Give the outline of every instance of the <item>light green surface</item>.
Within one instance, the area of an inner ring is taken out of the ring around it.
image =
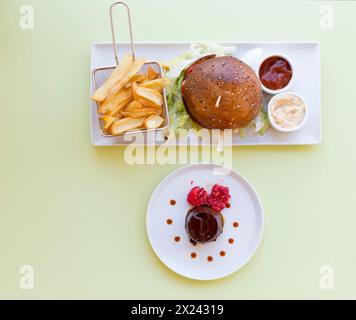
[[[278,1],[162,1],[129,1],[133,12],[134,29],[136,41],[253,40],[314,40],[322,42],[322,108],[323,142],[320,146],[300,147],[240,147],[233,150],[233,167],[253,184],[261,197],[265,211],[265,230],[262,243],[257,253],[246,267],[232,276],[214,282],[195,282],[180,277],[163,266],[150,248],[145,231],[145,209],[151,194],[158,183],[178,166],[127,166],[123,158],[124,148],[95,148],[91,146],[89,134],[89,76],[90,46],[92,42],[110,41],[107,11],[112,0],[0,0],[0,96],[1,100],[0,153],[0,298],[197,298],[201,299],[280,298],[356,298],[355,250],[356,236],[355,174],[356,152],[355,134],[356,102],[355,78],[356,70],[355,22],[356,2]],[[24,291],[19,288],[19,267],[25,264],[33,265],[35,272],[35,291]],[[19,7],[25,3],[35,8],[35,27],[32,32],[19,29]],[[320,5],[333,4],[335,11],[335,30],[323,31],[319,28]],[[321,290],[319,269],[323,264],[334,267],[334,290]]]

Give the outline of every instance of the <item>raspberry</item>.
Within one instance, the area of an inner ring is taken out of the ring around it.
[[[190,204],[198,207],[201,206],[208,204],[208,195],[207,191],[203,188],[198,187],[194,187],[190,192],[188,195],[187,200]]]
[[[217,184],[216,183],[212,189],[210,196],[208,198],[208,205],[216,211],[219,212],[223,210],[225,208],[231,197],[229,193],[229,189],[228,187],[224,187]]]
[[[209,198],[209,203],[208,203],[211,208],[217,212],[221,212],[225,207],[225,206],[222,202],[218,200],[213,198]]]

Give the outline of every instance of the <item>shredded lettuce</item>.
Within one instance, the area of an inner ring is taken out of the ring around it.
[[[252,119],[251,126],[252,127],[254,132],[262,136],[264,135],[266,131],[270,126],[270,125],[267,112],[263,110],[259,112],[259,113],[253,121]]]
[[[211,54],[215,54],[218,56],[228,55],[232,55],[236,52],[236,47],[228,47],[220,45],[216,43],[192,43],[190,46],[190,50],[182,54],[175,59],[169,62],[168,63],[169,70],[166,74],[167,77],[171,79],[175,79],[179,77],[182,71],[187,67],[203,56]]]
[[[246,136],[246,128],[240,128],[238,132],[238,133],[241,138],[245,138]]]
[[[191,51],[196,54],[194,55],[200,56],[198,55],[202,56],[208,54],[216,54],[217,56],[232,55],[236,52],[236,47],[234,46],[223,46],[219,44],[212,42],[208,42],[206,43],[192,43],[191,46]]]
[[[185,73],[183,70],[180,75],[176,80],[171,82],[171,86],[168,89],[167,101],[169,108],[170,125],[170,129],[176,132],[180,129],[186,130],[195,129],[197,130],[201,128],[195,121],[193,121],[187,112],[184,104],[181,91],[182,84],[184,77]]]

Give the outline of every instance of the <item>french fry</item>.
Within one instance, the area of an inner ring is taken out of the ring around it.
[[[129,118],[127,117],[134,118],[142,118],[147,116],[145,112],[143,111],[139,111],[131,112],[123,111],[120,113],[124,116],[123,117]]]
[[[97,89],[92,97],[93,100],[97,102],[103,102],[106,98],[109,92],[112,87],[123,79],[125,75],[129,70],[132,64],[133,58],[132,60],[132,55],[125,55],[124,57],[117,68],[115,69],[111,75],[101,87]]]
[[[140,83],[140,84],[144,82],[147,82],[148,80],[147,76],[142,74],[138,74],[134,76],[129,80],[129,82],[123,87],[126,89],[131,88],[134,82],[135,83]]]
[[[144,74],[137,74],[133,76],[130,80],[130,82],[133,82],[142,83],[146,81],[148,81],[148,77]]]
[[[140,86],[143,87],[155,90],[161,92],[163,89],[164,88],[168,86],[169,82],[169,80],[165,78],[159,78],[161,79],[157,79],[143,82]]]
[[[161,94],[155,90],[147,88],[142,87],[138,87],[136,90],[135,94],[141,98],[142,98],[150,102],[159,107],[163,105],[163,98]]]
[[[125,90],[128,90],[126,89],[132,88],[133,83],[132,82],[128,82],[124,87]]]
[[[113,116],[116,114],[117,114],[126,107],[128,103],[129,103],[131,99],[129,98],[118,105],[113,109],[109,112],[108,111],[108,115]]]
[[[137,74],[143,65],[144,63],[144,59],[136,59],[132,64],[129,70],[122,79],[113,86],[109,91],[108,96],[107,94],[107,99],[111,99],[114,96],[129,82],[131,78]]]
[[[168,79],[159,78],[159,73],[155,71],[152,67],[147,68],[146,74],[138,73],[144,64],[144,59],[138,59],[133,62],[132,55],[127,55],[123,59],[103,85],[103,86],[96,90],[92,98],[98,105],[98,112],[101,116],[101,129],[115,136],[139,130],[154,129],[161,127],[164,122],[162,105],[164,101],[163,90],[169,83]]]
[[[149,115],[155,114],[157,115],[161,115],[163,111],[161,107],[156,108],[158,107],[153,108],[149,107],[143,107],[143,109],[142,110],[146,112]]]
[[[147,129],[156,129],[160,127],[163,124],[164,120],[161,116],[157,115],[152,115],[145,120],[145,125]]]
[[[101,119],[104,123],[103,128],[104,130],[108,130],[112,124],[115,120],[115,118],[107,115],[105,115],[101,117]]]
[[[120,111],[118,112],[117,112],[114,114],[110,116],[112,117],[116,120],[113,121],[121,120],[123,117],[123,116]]]
[[[159,74],[151,67],[149,67],[147,71],[147,76],[148,80],[154,80],[158,78],[159,76]]]
[[[121,114],[125,117],[138,118],[145,117],[145,118],[150,116],[152,115],[156,115],[160,114],[160,111],[156,109],[152,108],[143,108],[132,111],[122,111]]]
[[[132,86],[131,90],[132,88],[132,95],[134,100],[138,100],[138,98],[139,98],[137,94],[137,90],[138,86],[136,82],[133,82]]]
[[[162,108],[151,101],[141,97],[139,97],[137,101],[141,103],[144,107],[153,108],[157,110],[161,110]]]
[[[141,110],[143,107],[143,105],[137,101],[135,100],[133,101],[131,101],[126,107],[124,111],[131,112],[133,112]]]
[[[101,104],[99,108],[99,112],[100,114],[113,113],[117,112],[117,106],[121,105],[123,103],[131,98],[132,94],[131,90],[125,90],[127,91],[122,91],[112,98],[108,98]]]
[[[127,131],[132,130],[138,128],[144,124],[145,120],[145,118],[136,118],[138,119],[130,118],[125,118],[115,122],[111,125],[111,134],[116,136],[121,134]]]

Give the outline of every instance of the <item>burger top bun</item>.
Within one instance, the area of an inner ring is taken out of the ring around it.
[[[246,127],[257,115],[261,109],[262,103],[262,91],[260,82],[254,71],[246,64],[237,58],[231,57],[221,57],[209,56],[199,60],[187,70],[182,85],[182,94],[186,109],[192,118],[202,126],[211,129],[234,129]]]

